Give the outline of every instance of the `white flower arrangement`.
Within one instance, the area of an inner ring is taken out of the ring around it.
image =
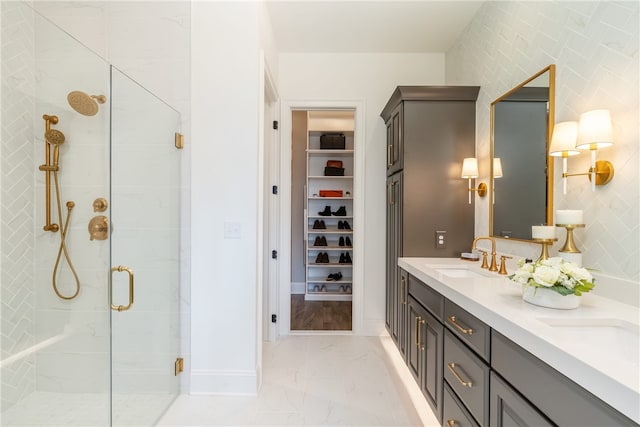
[[[584,268],[579,267],[574,263],[566,261],[559,257],[553,257],[545,260],[539,260],[533,263],[526,263],[523,259],[518,262],[519,268],[513,275],[509,276],[511,280],[524,286],[530,286],[536,288],[544,288],[552,290],[562,295],[574,295],[579,296],[594,289],[594,280],[591,274]]]

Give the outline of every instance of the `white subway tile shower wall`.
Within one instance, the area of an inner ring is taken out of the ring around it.
[[[2,79],[2,143],[0,147],[0,182],[2,190],[1,245],[1,285],[2,341],[0,358],[3,360],[34,345],[36,341],[35,328],[34,248],[34,231],[41,218],[34,217],[35,184],[33,179],[34,169],[34,121],[36,116],[34,96],[35,87],[34,62],[34,42],[33,38],[34,18],[31,10],[19,2],[1,2],[2,55],[3,60]],[[31,355],[2,366],[1,379],[2,412],[11,407],[35,390],[35,356]],[[20,40],[15,40],[15,32],[24,35]]]

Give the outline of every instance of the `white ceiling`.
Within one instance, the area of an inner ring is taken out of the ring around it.
[[[277,46],[279,52],[312,53],[328,53],[382,52],[393,53],[442,53],[448,50],[471,20],[482,4],[482,1],[441,1],[419,0],[410,1],[310,0],[287,1],[279,0],[267,0],[267,5],[270,15]]]

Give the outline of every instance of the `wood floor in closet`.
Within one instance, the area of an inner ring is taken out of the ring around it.
[[[352,301],[305,301],[304,295],[291,295],[291,330],[295,331],[338,330],[352,330]]]

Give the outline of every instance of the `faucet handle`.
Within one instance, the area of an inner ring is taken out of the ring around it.
[[[502,275],[507,275],[508,273],[506,269],[506,259],[512,259],[512,257],[502,255],[500,258],[500,263],[499,274]]]
[[[487,257],[488,253],[486,251],[480,250],[479,250],[482,254],[482,261],[481,268],[484,269],[488,269],[489,267]]]

